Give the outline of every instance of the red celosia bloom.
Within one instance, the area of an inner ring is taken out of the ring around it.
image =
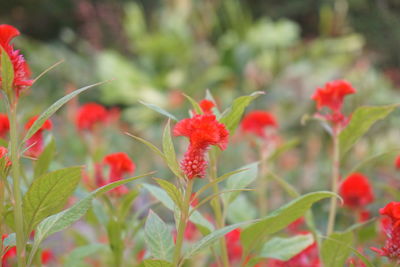
[[[212,109],[212,108],[216,106],[215,105],[212,101],[205,99],[201,101],[200,102],[199,104],[204,114],[213,114]]]
[[[197,177],[204,177],[207,166],[207,162],[205,158],[205,154],[211,144],[219,147],[222,150],[226,149],[228,141],[229,134],[224,124],[219,123],[214,115],[208,114],[204,114],[202,115],[195,115],[191,118],[185,119],[177,123],[173,131],[175,136],[184,136],[189,138],[190,144],[188,149],[184,156],[183,160],[181,162],[181,168],[185,174],[190,179]]]
[[[398,156],[397,157],[395,161],[395,166],[397,170],[400,170],[400,155]]]
[[[2,266],[5,267],[12,266],[8,264],[8,261],[16,256],[16,246],[15,246],[10,248],[8,247],[2,249],[7,249],[6,253],[2,256],[1,261],[2,259]],[[3,234],[2,237],[2,242],[4,242],[4,239],[8,237],[8,235],[7,234]]]
[[[0,113],[0,138],[5,138],[5,137],[9,131],[10,126],[8,117],[7,116],[7,115]]]
[[[42,264],[47,264],[54,258],[54,254],[53,253],[50,249],[45,249],[47,250],[43,250],[41,256],[41,260]]]
[[[26,153],[29,156],[33,157],[37,157],[42,153],[44,148],[44,144],[43,131],[46,130],[51,130],[52,128],[52,123],[50,120],[46,120],[41,127],[36,133],[32,135],[32,137],[27,140],[26,147],[30,147]],[[33,116],[25,125],[25,130],[29,130],[33,123],[37,120],[38,116]]]
[[[349,82],[342,80],[338,80],[326,83],[324,88],[318,88],[312,97],[317,103],[317,108],[320,109],[324,107],[328,107],[335,113],[340,113],[341,108],[343,104],[344,97],[349,94],[354,94],[356,91]]]
[[[384,229],[386,233],[387,238],[384,245],[381,249],[375,248],[370,248],[379,254],[379,255],[384,256],[396,261],[400,260],[400,226],[400,202],[389,202],[384,208],[380,209],[380,214],[387,216],[391,219],[390,224],[386,224]]]
[[[242,257],[243,249],[243,248],[240,242],[241,229],[239,228],[238,228],[226,234],[225,238],[226,240],[227,247],[229,260],[231,263],[240,261]]]
[[[103,160],[104,163],[109,166],[109,177],[108,181],[103,181],[100,186],[113,182],[117,181],[122,179],[125,174],[129,174],[134,172],[136,167],[133,161],[129,157],[126,153],[121,152],[115,153],[107,155]],[[118,196],[128,193],[128,189],[124,184],[110,191]]]
[[[20,33],[17,29],[9,25],[3,24],[0,27],[0,45],[2,48],[8,55],[10,59],[13,66],[14,72],[14,77],[12,85],[15,92],[18,97],[21,90],[28,86],[32,86],[33,80],[29,79],[30,74],[30,70],[23,56],[21,55],[19,50],[14,50],[13,44],[10,44],[11,40],[15,37],[19,35]],[[0,81],[1,83],[1,76]]]
[[[270,113],[265,111],[257,110],[256,111],[252,111],[247,114],[243,119],[241,123],[241,128],[243,132],[247,133],[251,133],[262,138],[267,136],[265,131],[267,127],[271,127],[274,128],[278,127],[277,121],[276,120],[274,116]]]
[[[77,113],[76,120],[76,125],[79,130],[87,130],[92,131],[96,125],[101,124],[106,122],[108,118],[108,113],[105,107],[99,104],[95,103],[87,103],[80,107]]]
[[[356,209],[360,209],[374,201],[374,196],[373,191],[371,185],[368,180],[365,176],[359,173],[353,173],[342,182],[340,186],[339,192],[342,197],[344,201],[344,205],[350,208]]]

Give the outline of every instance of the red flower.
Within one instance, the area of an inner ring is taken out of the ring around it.
[[[53,258],[54,260],[54,255],[52,251],[49,249],[45,249],[47,250],[43,250],[41,256],[41,260],[42,264],[48,264]]]
[[[397,170],[400,170],[400,155],[398,156],[397,157],[395,161],[395,166]]]
[[[243,248],[240,242],[241,229],[239,228],[238,228],[226,234],[225,238],[226,240],[227,247],[229,260],[231,263],[236,262],[241,260],[243,251]]]
[[[93,131],[96,125],[103,124],[108,121],[108,113],[105,107],[99,104],[95,103],[87,103],[80,107],[77,113],[76,120],[76,125],[79,130],[86,130]]]
[[[28,139],[26,143],[26,147],[30,147],[26,153],[29,156],[37,158],[43,151],[44,147],[44,145],[43,130],[51,130],[52,128],[52,123],[50,120],[46,120],[38,131],[32,135],[32,137]],[[37,120],[38,116],[33,116],[25,125],[25,130],[29,130],[35,121]]]
[[[19,35],[20,33],[17,29],[9,25],[3,24],[0,27],[0,45],[8,55],[10,59],[13,66],[14,72],[14,77],[12,85],[15,92],[18,97],[21,90],[28,86],[31,86],[34,81],[29,79],[30,75],[30,70],[22,54],[21,55],[19,50],[14,50],[13,44],[10,44],[11,40],[15,37]],[[1,82],[1,76],[0,79]]]
[[[9,265],[9,260],[15,257],[16,255],[16,246],[12,246],[14,247],[6,247],[2,249],[7,250],[3,255],[1,259],[2,261],[2,266],[4,267],[8,267],[12,265]],[[3,234],[2,237],[2,242],[4,242],[4,239],[8,237],[8,235],[7,234]]]
[[[0,146],[0,159],[1,159],[5,157],[6,163],[5,162],[6,166],[5,164],[6,167],[11,166],[12,163],[11,162],[7,156],[8,152],[7,148]]]
[[[324,88],[318,88],[312,97],[317,103],[317,108],[320,109],[324,107],[328,107],[335,113],[340,113],[341,108],[343,103],[344,97],[349,94],[354,94],[356,91],[349,82],[342,80],[338,80],[326,83]]]
[[[360,209],[374,201],[374,194],[371,185],[368,180],[365,176],[359,173],[353,173],[342,182],[340,186],[339,192],[342,197],[344,201],[344,205],[350,208],[356,209]]]
[[[0,138],[5,138],[5,137],[9,131],[10,126],[8,117],[7,116],[7,115],[0,113]]]
[[[267,136],[266,135],[265,129],[268,127],[276,128],[278,125],[276,120],[274,116],[270,113],[265,111],[257,110],[255,111],[249,112],[243,119],[241,123],[241,128],[243,132],[247,133],[251,133],[262,138]]]
[[[134,172],[136,167],[133,161],[129,157],[126,153],[121,152],[115,153],[107,155],[103,160],[104,163],[109,166],[109,179],[104,183],[104,179],[101,186],[109,183],[117,181],[122,179],[125,174],[129,174]],[[118,196],[128,193],[128,189],[124,184],[110,191]]]
[[[205,158],[205,154],[211,144],[219,147],[222,150],[226,149],[228,141],[229,134],[224,124],[219,123],[214,115],[208,114],[204,114],[202,115],[195,115],[191,118],[185,119],[177,123],[173,130],[174,136],[184,136],[189,138],[190,144],[188,149],[184,156],[183,160],[181,162],[181,168],[185,174],[190,179],[197,177],[204,177],[207,166],[207,162]]]
[[[212,109],[212,108],[216,106],[215,105],[212,101],[205,99],[201,101],[200,102],[199,104],[204,114],[213,114]]]
[[[387,221],[384,226],[387,238],[384,245],[381,249],[371,247],[372,250],[376,252],[381,256],[389,257],[392,260],[400,260],[400,226],[399,228],[400,222],[400,202],[389,202],[384,208],[380,209],[380,215],[384,215],[389,217],[391,221],[390,224]]]

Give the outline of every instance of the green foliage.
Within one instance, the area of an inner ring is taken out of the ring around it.
[[[49,144],[48,144],[40,155],[36,163],[35,164],[34,173],[34,177],[36,178],[43,174],[47,172],[49,167],[51,163],[54,158],[55,152],[55,142],[53,138]]]
[[[244,189],[256,179],[258,175],[258,163],[251,163],[251,164],[244,166],[239,169],[243,169],[245,170],[231,175],[226,184],[226,189],[229,190]],[[231,192],[233,193],[228,193],[224,195],[224,198],[227,204],[231,203],[238,196],[240,192]]]
[[[353,233],[350,231],[340,233],[334,233],[329,236],[322,244],[321,251],[321,255],[322,261],[326,267],[341,267],[345,265],[346,260],[349,256],[351,252],[351,248],[353,240]]]
[[[182,176],[179,165],[176,158],[176,155],[174,147],[171,136],[170,122],[169,120],[164,130],[163,137],[163,152],[165,156],[165,159],[167,164],[170,169],[177,177],[182,178]]]
[[[169,182],[165,180],[161,179],[156,179],[157,182],[164,190],[173,201],[177,207],[179,207],[180,211],[182,209],[183,199],[182,193],[179,190],[176,186]]]
[[[178,121],[178,119],[173,115],[167,111],[160,107],[156,105],[149,103],[143,102],[145,101],[140,101],[140,103],[153,110],[165,116],[174,121]]]
[[[148,259],[150,260],[144,260],[140,266],[141,267],[173,267],[172,263],[162,260],[154,260]]]
[[[65,267],[81,267],[85,259],[86,258],[93,255],[103,252],[107,250],[108,246],[104,244],[91,244],[79,247],[78,247],[72,250],[66,258],[64,264]]]
[[[14,71],[13,65],[7,53],[2,46],[0,49],[1,65],[0,63],[1,72],[0,72],[2,80],[2,90],[4,90],[7,96],[10,98],[14,95],[13,89]]]

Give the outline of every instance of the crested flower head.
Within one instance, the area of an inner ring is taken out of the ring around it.
[[[96,125],[103,124],[107,121],[108,117],[108,113],[105,107],[99,104],[95,103],[89,103],[82,105],[79,109],[77,113],[76,120],[76,125],[79,130],[87,130],[92,131],[95,127]]]
[[[211,145],[217,146],[222,150],[226,149],[228,141],[229,134],[224,124],[219,123],[214,115],[208,114],[204,114],[200,115],[198,114],[190,118],[185,119],[177,123],[174,128],[173,132],[175,136],[184,136],[188,138],[190,143],[187,151],[181,163],[181,168],[185,174],[190,179],[197,177],[204,177],[207,166],[207,162],[205,159],[205,153]]]
[[[226,234],[225,239],[226,239],[228,254],[229,260],[231,263],[240,261],[242,257],[243,249],[243,248],[240,242],[241,230],[240,228],[237,228]]]
[[[212,112],[212,108],[215,107],[214,101],[213,103],[212,101],[207,99],[203,99],[203,100],[199,102],[200,107],[202,110],[204,114],[210,114],[214,113]]]
[[[134,172],[136,167],[134,163],[125,152],[118,152],[116,153],[110,154],[104,157],[104,163],[109,166],[110,170],[110,179],[113,181],[121,179],[125,174],[133,173]]]
[[[26,143],[26,147],[30,147],[29,148],[26,153],[27,155],[35,158],[39,156],[43,151],[44,147],[44,144],[43,131],[52,129],[52,123],[50,120],[46,120],[36,133],[33,134],[31,138],[28,139]],[[33,116],[25,125],[25,129],[28,130],[32,127],[33,123],[37,120],[38,116]]]
[[[33,80],[29,79],[30,75],[30,71],[29,67],[24,58],[23,55],[21,55],[19,50],[15,50],[11,43],[12,39],[19,35],[21,33],[17,29],[10,25],[2,24],[0,27],[0,45],[2,49],[7,53],[13,66],[14,73],[14,77],[12,85],[13,89],[15,92],[16,96],[19,96],[21,90],[33,84]],[[0,76],[0,82],[2,80]]]
[[[323,109],[321,108],[326,107],[337,113],[339,113],[343,104],[344,97],[350,94],[354,94],[356,91],[349,82],[342,80],[336,80],[331,82],[327,82],[323,88],[318,88],[312,97],[312,99],[316,101],[318,110]]]
[[[6,114],[4,114],[0,113],[0,138],[5,138],[5,137],[9,131],[10,127],[9,120]]]
[[[251,133],[257,136],[262,137],[266,137],[266,132],[265,130],[270,127],[271,128],[277,128],[278,124],[274,116],[270,113],[265,111],[259,110],[254,110],[256,111],[252,111],[245,115],[241,123],[241,128],[243,132],[247,133]]]
[[[367,177],[359,173],[354,173],[349,176],[341,183],[339,191],[344,201],[344,205],[350,208],[357,209],[363,208],[365,206],[373,202],[374,198],[374,195],[371,184],[369,182]]]

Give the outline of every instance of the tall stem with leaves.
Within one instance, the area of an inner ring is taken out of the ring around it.
[[[194,181],[193,179],[189,179],[186,185],[184,200],[181,211],[176,240],[176,242],[173,259],[173,266],[180,266],[180,262],[182,246],[183,246],[184,235],[189,217],[189,213],[191,198],[192,190]]]
[[[333,151],[332,172],[332,190],[336,195],[338,192],[339,179],[340,173],[339,175],[340,163],[339,138],[337,129],[334,129],[333,134]],[[336,198],[332,198],[330,204],[328,223],[327,230],[327,234],[328,236],[333,233],[334,230],[335,220],[337,209],[337,200]]]
[[[13,190],[14,202],[14,217],[16,233],[17,253],[18,262],[18,266],[21,267],[25,266],[25,241],[23,225],[22,199],[20,185],[20,176],[19,153],[18,149],[19,145],[18,131],[17,112],[17,101],[13,101],[9,110],[10,130],[11,161],[12,163]]]

